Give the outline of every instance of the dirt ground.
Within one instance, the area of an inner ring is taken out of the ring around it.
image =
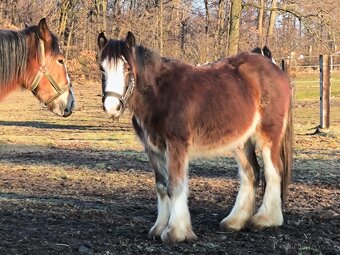
[[[0,254],[176,254],[340,254],[340,136],[338,131],[331,131],[321,135],[306,135],[317,121],[306,119],[304,108],[317,110],[318,102],[304,102],[295,106],[295,155],[292,182],[284,212],[285,224],[281,227],[256,231],[226,232],[219,230],[219,222],[230,212],[238,190],[237,166],[235,161],[229,156],[209,160],[203,159],[193,161],[190,165],[190,194],[189,203],[194,231],[199,238],[196,242],[173,244],[162,244],[160,240],[148,239],[147,234],[156,219],[156,197],[152,171],[140,145],[134,136],[128,115],[115,124],[105,116],[101,109],[100,86],[95,83],[74,83],[77,99],[77,111],[67,119],[59,118],[44,110],[28,92],[15,92],[0,104]],[[261,201],[261,188],[258,189],[258,206]],[[333,120],[335,126],[340,127],[340,120]],[[339,108],[339,101],[332,100]]]

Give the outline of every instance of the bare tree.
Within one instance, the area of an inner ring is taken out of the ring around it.
[[[264,36],[263,32],[264,18],[264,0],[260,0],[259,4],[258,17],[258,44],[261,46],[263,44]]]
[[[159,51],[163,55],[179,58],[192,63],[201,63],[213,60],[229,54],[235,54],[239,50],[248,50],[256,46],[263,45],[266,41],[276,56],[284,56],[295,50],[298,54],[308,54],[331,53],[339,49],[340,41],[340,0],[326,0],[322,1],[312,0],[213,0],[66,0],[2,0],[0,4],[0,28],[22,28],[24,23],[35,24],[44,15],[47,19],[50,27],[59,37],[67,57],[74,64],[77,60],[86,72],[90,64],[84,56],[92,55],[97,51],[96,40],[99,31],[105,31],[110,38],[123,38],[129,30],[134,32],[141,44]]]
[[[238,51],[238,47],[240,32],[240,22],[242,7],[242,1],[240,0],[231,0],[231,5],[230,22],[229,35],[228,54],[236,54]]]
[[[277,4],[277,0],[272,0],[271,8],[273,8],[270,11],[270,15],[268,29],[266,40],[268,42],[269,42],[273,35],[274,31],[275,24],[276,20],[277,12],[276,14]]]

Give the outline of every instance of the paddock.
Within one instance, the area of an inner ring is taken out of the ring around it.
[[[13,93],[0,103],[0,225],[0,253],[7,254],[105,254],[279,254],[340,254],[339,234],[340,220],[340,81],[332,83],[331,129],[323,134],[309,135],[319,123],[318,115],[319,101],[309,99],[310,93],[302,77],[294,107],[295,152],[292,179],[284,211],[285,223],[282,227],[257,231],[225,232],[219,229],[219,223],[232,208],[238,189],[237,165],[231,155],[222,158],[195,160],[190,165],[190,190],[189,205],[194,229],[199,239],[195,242],[175,244],[162,244],[160,240],[147,239],[147,234],[157,215],[153,173],[141,145],[133,133],[128,114],[116,124],[107,118],[101,107],[101,86],[98,81],[73,80],[77,103],[76,110],[70,118],[61,119],[42,109],[34,98],[21,91]]]

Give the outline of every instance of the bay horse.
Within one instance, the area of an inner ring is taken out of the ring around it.
[[[242,53],[205,65],[196,67],[177,60],[159,56],[156,52],[137,44],[133,33],[129,32],[124,40],[107,39],[104,33],[99,33],[98,40],[100,69],[102,73],[103,109],[113,119],[118,118],[127,106],[133,115],[132,123],[136,133],[144,146],[150,162],[154,170],[158,203],[158,215],[155,223],[149,232],[150,237],[161,237],[163,242],[178,242],[191,240],[197,238],[192,229],[191,219],[187,203],[188,195],[188,165],[190,157],[212,155],[224,152],[228,149],[233,150],[239,166],[240,186],[235,204],[229,215],[220,222],[221,229],[240,230],[250,226],[257,228],[283,225],[282,202],[286,194],[292,165],[292,140],[291,95],[292,91],[288,77],[275,65],[265,57],[252,53]],[[264,175],[266,185],[262,204],[255,213],[255,188],[259,180],[260,165],[257,160],[256,149],[263,155]]]
[[[75,101],[74,95],[70,80],[64,61],[64,57],[59,47],[58,39],[49,29],[45,18],[42,18],[37,26],[26,26],[22,31],[4,30],[0,30],[0,101],[7,95],[14,90],[20,87],[29,90],[51,111],[55,114],[60,116],[67,117],[71,115],[74,107]]]

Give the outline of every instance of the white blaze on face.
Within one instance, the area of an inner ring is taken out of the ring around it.
[[[118,58],[116,63],[113,61],[109,61],[107,57],[102,63],[102,67],[105,73],[105,77],[104,92],[114,92],[120,94],[118,95],[123,95],[125,86],[124,65],[124,59]],[[114,116],[118,116],[120,112],[120,103],[119,99],[113,96],[107,96],[104,101],[103,104],[104,109],[109,115]]]

